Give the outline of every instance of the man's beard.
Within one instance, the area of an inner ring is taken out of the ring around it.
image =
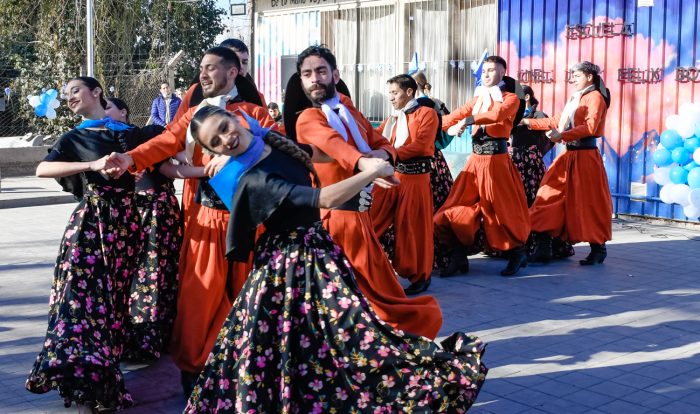
[[[202,88],[202,93],[204,98],[210,98],[218,96],[225,94],[229,92],[229,90],[224,90],[227,83],[225,77],[224,79],[220,79],[216,81],[213,79],[211,79],[212,83],[209,87],[216,87],[218,84],[218,89],[213,89],[208,92]]]
[[[323,102],[334,97],[336,94],[335,82],[331,82],[327,85],[319,84],[316,85],[322,85],[324,93],[318,98],[313,98],[311,95],[311,91],[304,88],[304,91],[307,97],[313,104],[317,106],[321,106]]]

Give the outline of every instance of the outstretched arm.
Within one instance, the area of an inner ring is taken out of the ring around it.
[[[101,171],[113,166],[109,160],[109,156],[105,156],[97,160],[88,162],[74,162],[52,161],[42,161],[37,167],[36,176],[42,178],[57,178],[64,177],[88,171]]]

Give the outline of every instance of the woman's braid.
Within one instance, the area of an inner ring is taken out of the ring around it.
[[[272,131],[264,136],[264,142],[274,148],[285,153],[296,160],[302,163],[313,176],[313,181],[316,187],[320,188],[320,181],[314,167],[310,157],[305,151],[300,148],[291,140],[275,132]]]

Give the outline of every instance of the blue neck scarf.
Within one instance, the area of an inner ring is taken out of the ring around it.
[[[252,133],[252,139],[247,149],[242,153],[237,156],[232,157],[226,165],[222,168],[220,172],[210,179],[209,183],[230,212],[232,210],[232,204],[233,198],[236,193],[241,177],[259,160],[264,150],[265,145],[263,139],[270,129],[262,128],[256,120],[244,112],[240,111],[248,123],[250,132]]]
[[[80,123],[75,129],[98,128],[105,128],[114,131],[124,131],[133,128],[133,126],[114,120],[111,117],[107,116],[105,118],[98,120],[91,120],[87,119]]]

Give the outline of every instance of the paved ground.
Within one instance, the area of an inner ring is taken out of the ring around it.
[[[615,239],[609,248],[609,257],[603,266],[583,268],[576,261],[585,255],[588,248],[580,247],[575,259],[544,266],[530,266],[517,278],[506,279],[496,275],[505,262],[479,257],[473,258],[471,274],[447,279],[435,279],[429,291],[440,300],[445,318],[441,336],[458,329],[476,333],[490,344],[484,359],[491,369],[484,388],[472,412],[485,413],[700,413],[700,232],[617,221],[615,225]],[[0,210],[0,413],[66,413],[56,392],[36,396],[23,389],[24,380],[42,343],[46,323],[47,299],[59,241],[72,204]],[[177,413],[182,409],[178,373],[167,357],[152,366],[127,366],[127,385],[139,404],[126,413]]]

